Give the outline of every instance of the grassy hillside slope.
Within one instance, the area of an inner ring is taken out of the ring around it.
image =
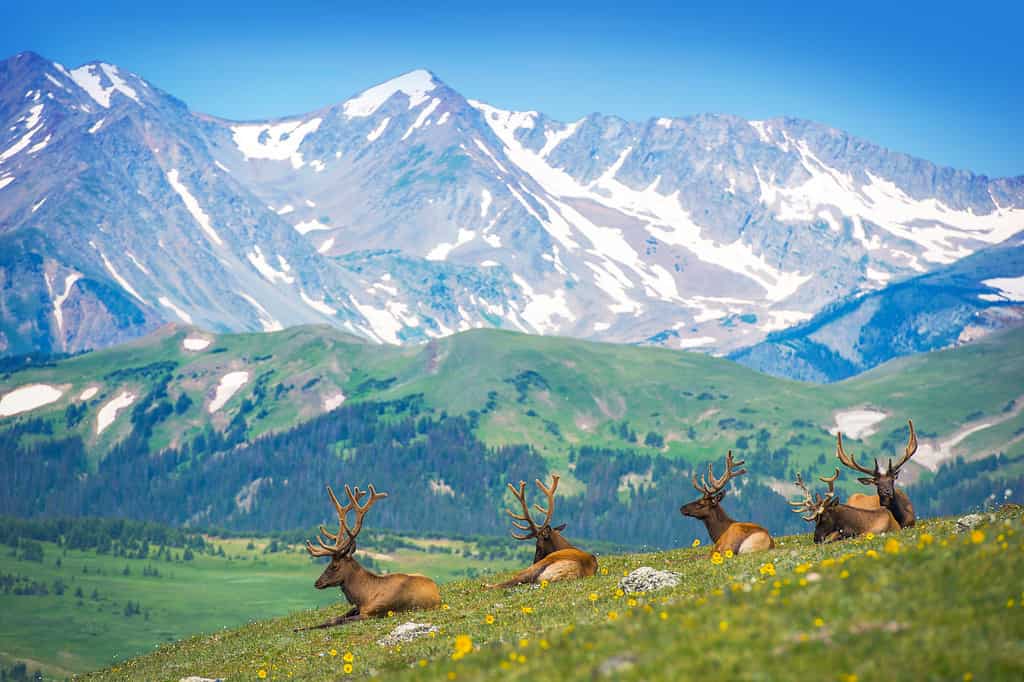
[[[443,609],[368,621],[330,630],[295,633],[293,627],[312,624],[341,611],[341,604],[163,646],[154,653],[88,676],[96,680],[178,680],[191,674],[232,679],[333,680],[386,675],[388,679],[434,680],[689,679],[695,678],[781,680],[1017,680],[1024,676],[1024,561],[1024,520],[1018,507],[990,516],[990,522],[972,532],[955,534],[952,520],[933,520],[889,536],[815,546],[807,535],[781,538],[776,550],[711,562],[704,547],[651,554],[600,557],[600,575],[584,580],[503,591],[486,590],[481,580],[458,581],[442,586]],[[616,589],[620,575],[641,565],[678,571],[683,579],[677,587],[642,595],[625,595]],[[434,623],[440,632],[400,646],[382,647],[374,642],[404,620]]]
[[[42,561],[27,560],[11,549],[0,552],[0,580],[11,580],[11,590],[0,590],[0,668],[19,661],[59,679],[107,665],[197,632],[211,633],[259,618],[283,615],[300,609],[336,603],[337,592],[314,590],[313,583],[321,569],[300,545],[275,544],[275,551],[267,552],[269,540],[257,538],[208,538],[210,549],[223,549],[225,554],[199,553],[185,562],[181,548],[172,550],[172,558],[130,558],[82,550],[68,550],[44,541]],[[482,556],[473,542],[405,537],[395,548],[361,555],[364,562],[369,557],[382,570],[427,571],[441,582],[479,572],[513,565],[511,558]],[[380,540],[369,545],[382,549]]]

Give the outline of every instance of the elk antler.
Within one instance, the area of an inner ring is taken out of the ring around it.
[[[913,425],[912,420],[908,420],[909,430],[909,436],[907,445],[904,454],[894,466],[890,457],[889,461],[889,473],[895,473],[916,453],[918,445],[915,431]]]
[[[708,466],[707,479],[702,476],[699,483],[696,474],[693,475],[692,480],[693,486],[700,492],[707,497],[711,497],[720,492],[731,479],[747,473],[744,468],[734,472],[734,467],[740,467],[745,463],[744,459],[734,463],[731,450],[727,452],[726,465],[726,470],[722,478],[716,479],[713,473],[713,464],[709,462]]]
[[[846,467],[850,468],[873,477],[878,474],[877,459],[873,470],[868,469],[857,463],[854,457],[846,452],[843,446],[842,432],[837,433],[837,457]]]
[[[520,481],[518,489],[509,482],[508,487],[519,502],[522,509],[522,515],[507,509],[506,513],[513,518],[512,525],[516,528],[527,533],[526,535],[518,535],[514,532],[510,533],[515,539],[524,540],[535,537],[540,533],[540,529],[549,524],[553,513],[554,505],[554,497],[560,478],[557,474],[552,474],[552,483],[550,487],[546,487],[539,479],[535,479],[535,483],[547,498],[547,509],[543,508],[538,504],[533,505],[537,511],[545,515],[543,522],[538,525],[532,518],[528,505],[525,499],[525,481]],[[522,525],[519,521],[524,522],[528,525]]]
[[[360,506],[359,501],[367,494],[357,487],[353,490],[346,484],[344,489],[350,502],[342,506],[330,485],[326,486],[330,498],[336,510],[339,522],[339,530],[336,534],[329,532],[323,525],[319,525],[319,532],[334,544],[328,546],[320,537],[316,537],[319,547],[314,547],[308,540],[306,543],[307,549],[312,556],[332,556],[344,552],[354,541],[361,529],[363,518],[371,506],[379,499],[387,497],[387,493],[377,494],[372,483],[369,487],[371,498],[365,506]],[[346,515],[354,509],[357,514],[356,527],[354,531],[350,530],[346,521]],[[342,530],[348,536],[346,540],[341,540]]]
[[[823,498],[820,493],[813,495],[804,482],[800,473],[796,474],[796,485],[804,493],[804,500],[787,502],[794,507],[793,513],[808,514],[802,517],[805,521],[814,521],[823,511],[827,502],[835,495],[834,485],[841,471],[837,468],[835,474],[831,477],[820,477],[820,480],[828,484],[828,492]]]

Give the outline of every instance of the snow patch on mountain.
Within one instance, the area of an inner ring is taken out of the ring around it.
[[[19,123],[24,123],[23,127],[26,131],[20,139],[0,154],[0,163],[4,162],[24,150],[32,141],[36,133],[43,129],[44,124],[40,122],[41,116],[44,106],[43,104],[38,104],[31,107],[28,114],[17,121]]]
[[[29,384],[12,390],[0,398],[0,417],[5,417],[36,409],[56,401],[63,395],[63,391],[53,386],[45,384]]]
[[[321,254],[327,254],[333,246],[335,242],[335,237],[329,237],[317,247],[317,252]]]
[[[409,137],[414,131],[422,126],[427,118],[430,116],[440,103],[440,98],[433,98],[428,106],[423,109],[413,123],[406,132],[401,139],[403,141]]]
[[[96,428],[97,435],[102,434],[107,428],[113,424],[119,412],[133,404],[136,398],[135,394],[126,390],[120,393],[101,407],[97,415]]]
[[[306,220],[294,225],[295,230],[301,234],[304,235],[310,232],[320,230],[329,230],[334,229],[329,225],[322,223],[318,220]]]
[[[249,380],[249,373],[246,371],[233,371],[222,376],[215,390],[215,394],[208,407],[208,413],[213,414],[226,404],[230,398],[236,394]]]
[[[341,406],[345,402],[346,397],[341,391],[331,396],[326,397],[323,402],[323,409],[325,412],[329,412]]]
[[[295,277],[290,275],[284,270],[278,270],[273,267],[266,258],[258,245],[255,245],[253,251],[246,254],[247,259],[260,274],[269,282],[273,284],[279,281],[285,284],[291,284],[295,282]]]
[[[91,386],[83,390],[78,397],[78,400],[83,402],[89,400],[98,394],[99,388],[95,386]]]
[[[185,338],[182,345],[185,350],[196,352],[204,350],[211,345],[211,341],[209,339],[200,337],[194,337],[190,336]]]
[[[306,121],[287,121],[274,124],[236,125],[231,127],[233,138],[237,147],[246,159],[289,160],[293,168],[297,169],[305,165],[302,155],[298,150],[306,136],[318,130],[322,121],[319,116]]]
[[[113,92],[119,92],[139,104],[141,103],[135,90],[129,86],[125,80],[121,78],[120,73],[116,66],[104,63],[97,64],[87,64],[70,72],[70,78],[94,100],[105,108],[109,108]],[[104,86],[103,81],[105,76],[109,85]]]
[[[158,297],[158,302],[163,306],[171,310],[183,322],[190,325],[193,323],[192,318],[189,314],[165,296]]]
[[[323,299],[317,300],[310,297],[302,290],[300,290],[300,297],[303,302],[310,307],[320,313],[329,316],[335,315],[337,311],[326,303]]]
[[[467,229],[459,228],[456,241],[448,243],[443,242],[438,244],[424,257],[428,260],[441,261],[446,260],[449,254],[454,250],[472,241],[476,236],[476,231]]]
[[[390,122],[391,118],[389,117],[384,117],[374,130],[367,134],[366,139],[370,142],[377,140],[383,134]]]
[[[223,241],[217,232],[212,226],[208,215],[188,189],[179,179],[179,173],[177,169],[170,169],[166,174],[169,183],[181,199],[187,209],[205,234],[217,245],[223,245]]]
[[[125,278],[121,276],[104,252],[97,247],[94,242],[90,241],[90,245],[97,250],[106,269],[118,284],[130,294],[141,302],[148,305],[147,301],[139,294]]]
[[[57,323],[58,331],[64,332],[62,305],[69,297],[71,293],[71,289],[75,283],[83,277],[80,273],[75,272],[65,276],[64,287],[62,292],[53,297],[54,317]],[[49,278],[47,278],[47,285],[50,286]],[[51,295],[53,293],[51,288]]]
[[[16,178],[12,175],[8,175],[0,178],[0,189],[2,189],[13,182]]]
[[[996,294],[982,294],[979,296],[982,300],[991,301],[1024,301],[1024,276],[1012,278],[996,278],[983,280],[983,284],[1000,291]]]
[[[413,109],[427,99],[429,95],[437,86],[430,72],[420,69],[408,73],[368,89],[343,104],[343,111],[346,117],[350,118],[365,117],[372,115],[382,105],[393,96],[400,92],[405,94],[409,100],[409,109]]]
[[[243,298],[258,312],[258,319],[265,332],[269,332],[280,331],[284,329],[283,325],[271,316],[269,312],[253,297],[243,292],[236,292]]]

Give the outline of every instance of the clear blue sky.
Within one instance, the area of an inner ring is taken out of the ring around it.
[[[386,3],[298,2],[294,3],[183,1],[170,8],[147,2],[115,3],[91,0],[56,3],[7,2],[0,19],[0,52],[4,58],[27,49],[72,66],[99,58],[126,67],[187,102],[193,109],[235,119],[263,118],[304,112],[339,101],[368,86],[416,67],[428,67],[461,93],[506,108],[537,109],[566,121],[597,110],[639,120],[651,116],[722,112],[753,118],[788,115],[821,121],[890,147],[944,164],[997,176],[1024,174],[1024,2],[975,2],[946,7],[934,2],[777,2],[748,7],[719,1],[719,7],[687,7],[678,3],[606,2],[539,3],[517,0],[490,9],[483,2],[426,2],[415,8]]]

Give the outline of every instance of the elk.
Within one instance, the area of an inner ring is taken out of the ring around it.
[[[363,568],[353,557],[356,547],[356,539],[362,528],[365,515],[376,502],[386,497],[388,493],[377,493],[371,483],[368,501],[361,506],[360,501],[367,493],[357,487],[353,490],[346,484],[344,489],[349,501],[346,505],[341,504],[329,485],[327,491],[336,510],[339,522],[339,531],[335,534],[328,531],[322,524],[319,528],[320,532],[331,544],[327,544],[317,536],[318,547],[307,541],[306,548],[312,557],[331,557],[330,562],[315,583],[317,590],[338,585],[353,608],[344,614],[320,624],[299,630],[327,628],[375,616],[384,616],[390,611],[395,612],[420,609],[432,609],[440,606],[440,594],[436,582],[424,576],[415,574],[402,574],[378,575]],[[355,512],[355,528],[348,527],[346,518],[350,512]]]
[[[547,487],[537,478],[534,482],[547,498],[547,507],[543,508],[538,504],[533,505],[537,511],[545,516],[540,525],[534,521],[525,498],[526,482],[520,481],[518,489],[509,482],[508,487],[521,506],[522,514],[510,509],[505,512],[513,519],[512,524],[522,535],[512,531],[511,536],[518,540],[536,539],[536,548],[533,564],[517,573],[507,581],[488,586],[492,588],[505,588],[521,584],[536,583],[546,580],[550,582],[593,576],[597,569],[597,560],[595,556],[575,547],[561,535],[565,523],[553,528],[550,524],[554,509],[554,498],[560,477],[553,473],[551,487]]]
[[[722,553],[729,549],[736,555],[775,548],[774,540],[766,529],[754,523],[735,522],[719,504],[726,494],[725,487],[730,480],[746,473],[745,469],[735,470],[745,464],[743,460],[734,462],[731,450],[727,452],[725,474],[719,480],[713,475],[712,463],[708,464],[707,478],[702,476],[699,484],[695,473],[692,478],[693,487],[703,495],[697,500],[680,507],[680,513],[703,522],[714,544],[712,551]]]
[[[828,491],[823,498],[819,493],[813,496],[798,472],[795,483],[803,492],[804,496],[803,500],[789,502],[795,513],[804,514],[804,520],[815,523],[814,542],[819,544],[857,536],[868,532],[881,533],[898,530],[900,526],[888,509],[881,507],[866,509],[840,504],[835,494],[834,484],[841,472],[838,467],[832,477],[819,477],[820,480],[828,485]]]
[[[837,457],[846,467],[867,475],[857,479],[862,484],[876,487],[877,494],[873,496],[860,494],[853,495],[848,501],[848,505],[863,508],[884,507],[889,510],[901,528],[915,526],[915,515],[912,503],[906,493],[895,486],[901,467],[917,452],[917,440],[912,421],[908,419],[909,429],[909,439],[903,456],[895,463],[889,458],[887,468],[883,469],[879,466],[878,458],[874,459],[874,469],[869,469],[859,464],[852,455],[845,452],[841,431],[837,436]]]

